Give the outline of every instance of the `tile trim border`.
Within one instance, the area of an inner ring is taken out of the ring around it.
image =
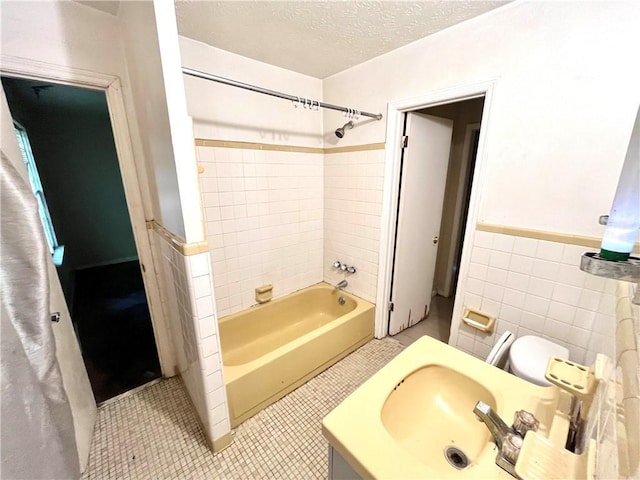
[[[248,142],[211,139],[195,138],[195,147],[208,147],[229,148],[253,150],[274,151],[302,153],[324,154],[343,153],[361,151],[380,150],[385,148],[385,142],[339,147],[330,147],[326,148],[316,147],[309,147]]]
[[[602,239],[600,238],[584,236],[580,235],[568,234],[516,227],[477,222],[475,230],[514,236],[522,237],[581,246],[594,249],[599,250],[601,245]],[[635,244],[634,253],[640,253],[640,242]]]
[[[233,439],[231,431],[218,439],[213,440],[213,452],[218,453],[226,448],[231,445]]]
[[[156,231],[168,244],[182,255],[185,256],[190,256],[209,252],[209,247],[207,241],[188,243],[181,237],[173,233],[167,229],[156,220],[150,220],[146,222],[147,229]]]

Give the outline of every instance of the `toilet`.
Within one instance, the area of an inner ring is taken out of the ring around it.
[[[506,370],[508,358],[508,371],[521,378],[540,386],[548,386],[552,384],[545,379],[545,374],[549,358],[556,356],[569,360],[569,353],[568,349],[543,338],[531,335],[527,335],[516,339],[513,333],[506,330],[494,346],[486,360],[490,364]]]

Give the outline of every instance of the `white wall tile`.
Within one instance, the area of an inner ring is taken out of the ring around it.
[[[531,257],[535,257],[537,248],[538,240],[533,239],[524,237],[515,237],[514,242],[513,253],[516,254]]]
[[[188,257],[189,261],[190,269],[190,274],[192,277],[196,277],[208,274],[210,270],[209,263],[209,255],[205,253],[203,254],[193,255]]]
[[[522,291],[516,290],[509,288],[505,288],[503,296],[503,302],[504,304],[512,306],[516,308],[521,309],[524,304],[525,297],[525,293]]]
[[[488,265],[491,252],[491,249],[479,247],[474,245],[472,250],[471,261],[477,263],[481,265]]]
[[[503,269],[492,267],[488,267],[487,272],[486,278],[485,278],[487,282],[492,283],[498,285],[506,285],[507,275],[508,271]]]
[[[601,345],[607,333],[615,306],[614,294],[615,284],[584,273],[579,268],[580,258],[585,248],[521,237],[511,237],[500,234],[478,234],[472,249],[471,269],[465,281],[465,304],[497,316],[497,334],[510,330],[521,336],[527,334],[543,336],[568,348],[574,360],[579,362],[594,357],[596,345]],[[477,356],[486,349],[476,347],[478,339],[473,331],[461,326],[457,346]],[[481,339],[484,345],[496,339],[495,335]],[[474,344],[470,343],[468,336],[473,338]]]
[[[533,267],[531,275],[536,277],[554,281],[557,279],[560,266],[558,263],[551,261],[536,258],[534,261]]]
[[[476,231],[474,235],[474,245],[483,248],[491,249],[493,245],[494,234],[489,232],[481,231]]]
[[[513,250],[515,242],[515,238],[513,236],[500,234],[494,234],[493,239],[491,246],[492,249],[498,251],[509,253],[511,253]]]
[[[509,267],[509,270],[514,272],[521,273],[526,275],[530,275],[532,271],[534,258],[521,255],[512,255]]]
[[[523,311],[531,312],[542,316],[546,316],[548,311],[550,302],[548,298],[539,297],[539,296],[528,294],[527,293],[523,307]]]
[[[322,281],[323,277],[323,155],[291,152],[278,152],[202,147],[198,147],[199,151],[206,152],[205,171],[213,170],[217,178],[218,198],[203,195],[215,291],[215,302],[219,316],[231,314],[255,304],[254,288],[269,283],[274,286],[274,298]],[[219,203],[219,212],[209,209],[211,201]],[[205,177],[200,176],[201,189],[205,191]],[[206,180],[207,188],[211,188],[211,182]]]
[[[489,262],[489,266],[505,270],[509,268],[509,266],[511,259],[511,254],[500,251],[491,251]]]
[[[377,287],[377,276],[382,198],[382,181],[384,170],[384,150],[330,154],[324,155],[324,204],[323,277],[325,281],[334,284],[343,279],[350,282],[346,290],[374,303]],[[331,267],[337,260],[356,267],[357,271],[353,276]]]
[[[205,371],[210,373],[221,369],[220,353],[214,353],[202,359],[202,369]]]
[[[554,282],[540,278],[535,277],[531,277],[528,287],[528,291],[529,293],[540,297],[551,298],[554,286]]]
[[[204,318],[201,318],[198,320],[200,333],[200,338],[203,339],[217,334],[216,321],[215,317],[212,315]]]
[[[578,305],[579,300],[582,293],[582,289],[568,285],[562,284],[556,284],[552,296],[552,300],[571,305]]]
[[[202,319],[203,318],[212,316],[214,314],[212,297],[209,295],[204,297],[196,299],[196,305],[198,317]]]
[[[468,275],[470,278],[474,278],[480,280],[484,280],[486,279],[488,267],[484,265],[477,263],[472,262],[469,267]]]
[[[528,290],[529,281],[530,277],[528,275],[524,275],[516,272],[508,272],[507,279],[507,286],[512,289],[517,290],[524,292]]]
[[[202,340],[201,344],[202,348],[202,354],[205,358],[212,355],[219,353],[218,344],[216,336],[211,336]]]
[[[540,240],[538,244],[536,252],[536,257],[542,259],[551,261],[555,263],[560,263],[563,257],[564,244],[555,242],[545,241]]]

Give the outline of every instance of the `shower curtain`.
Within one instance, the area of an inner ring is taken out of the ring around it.
[[[0,372],[1,401],[0,410],[1,431],[0,440],[0,478],[5,479],[77,479],[80,475],[73,420],[55,354],[55,345],[49,311],[49,283],[47,274],[48,250],[39,217],[37,203],[28,184],[4,153],[0,152],[0,306],[1,323],[0,352],[1,357]],[[11,159],[19,163],[23,159]]]

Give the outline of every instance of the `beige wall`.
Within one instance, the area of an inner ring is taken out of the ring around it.
[[[640,42],[640,4],[632,1],[579,3],[525,1],[513,3],[447,29],[327,78],[323,82],[323,101],[337,104],[356,105],[368,111],[385,111],[387,103],[453,87],[496,79],[496,88],[486,133],[487,172],[480,207],[480,221],[491,223],[595,236],[603,234],[596,218],[610,207],[640,99],[640,64],[629,60],[637,56],[637,46]],[[341,142],[341,146],[385,141],[386,124],[384,120],[354,128]],[[330,133],[342,119],[338,113],[324,112],[324,132]],[[585,196],[585,185],[591,185],[595,177],[599,188],[590,188]]]
[[[323,142],[321,133],[324,110],[311,111],[280,99],[192,77],[186,75],[184,79],[189,115],[193,118],[195,137],[222,140],[315,147],[321,147]],[[183,66],[258,86],[312,99],[320,100],[322,96],[322,84],[321,80],[224,51],[184,37],[179,37]]]

